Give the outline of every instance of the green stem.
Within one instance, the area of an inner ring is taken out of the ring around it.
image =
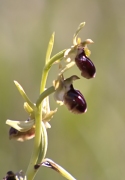
[[[42,120],[41,125],[42,130],[41,133],[41,138],[40,147],[41,145],[39,155],[36,165],[37,164],[42,161],[40,160],[42,159],[43,160],[45,158],[48,146],[48,137],[46,128],[44,123],[43,122]]]
[[[55,91],[55,88],[52,86],[47,89],[41,94],[40,95],[36,103],[36,107],[39,107],[43,99],[51,94]]]
[[[34,146],[32,156],[26,173],[27,180],[31,180],[34,179],[36,172],[34,169],[34,164],[36,164],[38,158],[39,150],[40,142],[38,138],[39,138],[39,133],[41,130],[41,119],[39,111],[40,111],[37,107],[35,113],[36,125],[35,123],[36,128],[35,135]],[[41,133],[40,134],[41,136]]]
[[[42,134],[41,132],[41,128],[42,112],[42,100],[51,93],[54,92],[54,87],[52,87],[47,91],[44,92],[46,93],[43,93],[45,89],[47,79],[49,71],[53,63],[58,60],[64,57],[64,54],[65,50],[62,51],[58,53],[50,59],[50,60],[45,66],[43,70],[41,81],[40,90],[40,96],[36,102],[37,106],[35,109],[35,135],[33,151],[29,165],[26,173],[27,179],[28,180],[33,180],[35,176],[37,171],[34,169],[34,165],[35,165],[38,159],[40,151],[40,147],[42,138],[41,136],[44,136],[45,138],[45,135],[42,128]],[[45,154],[44,147],[46,148],[47,147],[43,144],[42,143],[43,152],[41,152]],[[50,90],[52,91],[49,91]],[[42,155],[41,156],[42,158]]]
[[[41,79],[40,94],[44,91],[47,79],[48,74],[51,67],[53,63],[60,59],[62,59],[64,56],[64,52],[67,50],[63,50],[61,51],[52,57],[50,60],[45,66],[43,70],[42,78]]]

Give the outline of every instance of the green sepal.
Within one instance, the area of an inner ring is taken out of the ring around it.
[[[33,119],[35,118],[35,112],[34,111],[27,102],[24,102],[24,107],[25,111],[29,114],[30,118]]]
[[[29,130],[34,126],[35,122],[33,119],[31,120],[20,121],[14,120],[9,120],[9,118],[6,122],[6,124],[12,127],[21,132],[25,132]]]
[[[77,45],[77,38],[78,34],[85,25],[85,22],[82,23],[81,22],[77,29],[73,37],[73,44],[74,46]]]
[[[46,57],[46,61],[45,59],[46,64],[49,62],[53,48],[54,42],[55,33],[53,33],[50,39],[47,50]]]
[[[69,87],[73,82],[74,81],[80,79],[77,75],[72,75],[72,76],[64,80],[64,83],[65,87]]]
[[[33,110],[35,107],[35,106],[30,100],[22,87],[17,81],[14,81],[15,84],[18,90],[24,99],[29,105]]]

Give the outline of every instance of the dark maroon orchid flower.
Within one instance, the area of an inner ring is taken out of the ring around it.
[[[87,104],[83,96],[79,90],[75,90],[73,87],[73,85],[71,85],[71,89],[66,93],[65,92],[64,99],[64,103],[68,108],[71,112],[80,114],[86,112],[87,110]]]
[[[83,96],[79,90],[75,90],[73,86],[73,81],[79,79],[79,77],[75,75],[74,75],[64,80],[61,76],[60,79],[56,82],[58,82],[58,87],[56,89],[54,96],[55,99],[60,105],[65,104],[67,107],[71,112],[80,114],[83,113],[87,111],[87,104]]]
[[[75,58],[76,65],[77,65],[81,72],[81,75],[86,78],[89,79],[95,77],[96,73],[96,69],[92,61],[87,57],[85,53],[84,48],[80,49],[82,48],[78,49],[78,53],[76,57]]]

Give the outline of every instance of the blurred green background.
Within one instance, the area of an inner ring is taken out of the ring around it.
[[[22,169],[25,172],[32,152],[33,140],[22,143],[13,140],[9,140],[8,135],[9,126],[5,125],[6,118],[24,120],[28,118],[23,108],[23,101],[12,80],[17,80],[23,87],[31,99],[35,102],[39,94],[39,89],[41,77],[48,41],[53,31],[56,32],[53,55],[63,49],[68,48],[72,45],[72,37],[80,22],[86,21],[86,25],[80,33],[80,37],[84,40],[90,37],[95,43],[89,47],[92,53],[90,58],[96,66],[97,70],[97,74],[95,79],[87,80],[83,78],[74,83],[75,88],[80,90],[84,95],[88,104],[88,110],[86,114],[80,115],[75,115],[69,112],[65,106],[59,108],[58,112],[52,120],[51,123],[52,128],[48,130],[49,140],[49,146],[47,156],[62,166],[79,180],[125,180],[125,118],[124,102],[125,82],[124,84],[125,68],[124,50],[125,44],[125,1],[121,0],[86,0],[69,1],[45,0],[1,0],[0,3],[0,117],[1,121],[0,130],[0,179],[4,177],[7,171],[12,170],[16,172]],[[38,179],[55,180],[59,179],[61,180],[65,179],[57,173],[49,169],[42,167],[35,178]],[[56,78],[58,70],[57,66],[53,66],[48,79],[47,86],[51,85],[54,78]],[[74,67],[65,74],[66,78],[74,73],[80,76],[80,72],[77,67]],[[53,110],[57,105],[51,96],[51,106]]]

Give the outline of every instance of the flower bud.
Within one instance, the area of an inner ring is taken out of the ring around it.
[[[83,113],[87,111],[87,105],[85,100],[83,96],[80,91],[74,89],[73,86],[74,85],[71,85],[71,89],[66,93],[65,92],[64,99],[64,103],[68,108],[71,112],[79,114]]]
[[[86,78],[89,79],[95,77],[96,73],[96,69],[92,61],[87,57],[83,48],[78,48],[78,53],[76,57],[75,58],[76,65],[77,65],[81,72],[81,75]]]

